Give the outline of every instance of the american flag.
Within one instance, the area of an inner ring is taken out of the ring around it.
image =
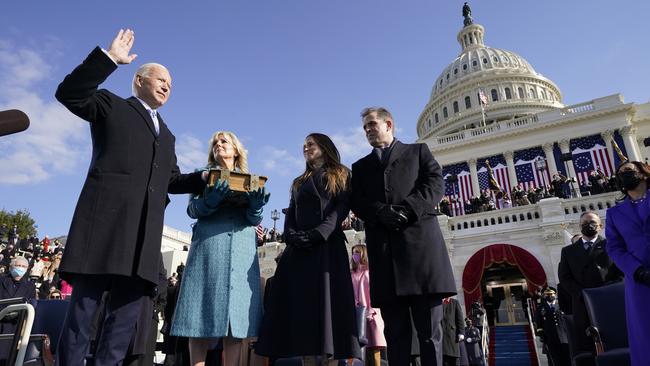
[[[450,206],[450,208],[454,216],[465,214],[464,207],[464,202],[472,197],[474,193],[473,192],[471,182],[471,176],[469,171],[469,167],[467,163],[462,163],[443,167],[443,176],[445,180],[445,194],[447,199],[451,202],[455,200]],[[446,180],[449,176],[456,174],[458,178],[458,182],[454,184],[447,183]]]
[[[550,177],[548,167],[544,172],[546,177],[544,178],[541,172],[536,169],[535,162],[540,157],[544,158],[545,155],[541,147],[536,147],[518,151],[514,153],[515,169],[517,177],[517,181],[522,184],[523,188],[527,190],[531,186],[535,188],[550,184]],[[549,157],[552,159],[555,157]]]
[[[492,170],[495,179],[503,191],[510,194],[511,190],[508,171],[504,157],[501,154],[487,158],[479,159],[478,168],[479,166],[478,173],[479,185],[481,189],[491,188],[489,182],[489,173],[486,165],[485,164],[485,160],[489,160]],[[494,200],[497,208],[500,208],[500,202],[493,191],[489,191]]]
[[[614,170],[613,165],[604,143],[600,135],[594,135],[572,140],[571,141],[571,149],[573,156],[573,162],[578,179],[581,184],[588,180],[590,172],[598,169],[608,177],[614,174]]]
[[[480,102],[482,106],[487,106],[488,104],[488,99],[484,93],[482,89],[479,89],[478,95]]]

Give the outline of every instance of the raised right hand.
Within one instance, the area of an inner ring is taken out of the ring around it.
[[[221,201],[229,195],[230,191],[228,181],[224,180],[219,180],[212,189],[208,188],[208,192],[205,195],[205,203],[208,208],[213,209],[217,207]]]
[[[135,54],[128,55],[133,45],[134,39],[134,34],[133,30],[127,29],[126,30],[120,29],[116,37],[112,42],[110,47],[108,53],[117,64],[129,64],[138,56]]]

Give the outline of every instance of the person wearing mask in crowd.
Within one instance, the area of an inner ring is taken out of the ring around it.
[[[317,356],[321,356],[321,365],[337,365],[337,359],[361,358],[355,318],[354,292],[350,278],[349,261],[346,245],[346,239],[341,226],[349,212],[350,172],[341,162],[337,148],[327,135],[312,132],[304,141],[303,150],[306,165],[304,173],[294,179],[290,192],[291,196],[285,219],[284,233],[287,246],[279,262],[274,276],[272,293],[268,310],[264,315],[256,352],[263,356],[278,358],[301,356],[305,365],[316,365]]]
[[[590,325],[582,293],[583,289],[603,286],[604,284],[622,279],[622,273],[611,260],[605,250],[607,244],[605,238],[599,235],[602,225],[600,218],[596,212],[588,211],[580,215],[581,238],[574,243],[561,249],[560,261],[558,265],[558,278],[563,288],[571,297],[574,322],[575,327],[576,347],[579,351],[593,351],[594,344],[584,332]]]
[[[36,307],[36,286],[30,281],[26,275],[28,267],[28,262],[25,257],[19,256],[12,260],[9,269],[9,271],[0,275],[0,300],[24,297],[32,306]],[[8,316],[0,320],[0,334],[9,334],[13,333],[17,325],[15,316]],[[5,306],[0,306],[1,311]]]
[[[464,335],[463,312],[459,303],[456,299],[450,297],[443,299],[443,317],[441,323],[443,335],[442,341],[443,345],[443,365],[448,366],[455,366],[457,363],[460,356],[459,347],[459,342],[463,341],[465,336]]]
[[[181,174],[177,164],[174,138],[158,111],[168,100],[171,90],[171,76],[163,65],[151,63],[142,65],[135,73],[132,83],[133,97],[124,99],[107,90],[97,88],[122,64],[129,64],[137,57],[130,52],[134,42],[134,32],[129,29],[119,31],[107,51],[98,47],[58,85],[55,97],[72,113],[89,123],[92,145],[92,157],[85,182],[75,209],[66,243],[65,255],[60,270],[64,277],[74,288],[57,351],[57,365],[82,365],[89,348],[89,327],[105,290],[110,294],[96,356],[98,364],[120,364],[126,354],[139,312],[141,298],[150,294],[158,283],[158,256],[160,252],[165,208],[169,200],[168,193],[176,194],[199,192],[204,188],[207,175],[201,173]]]
[[[409,325],[412,315],[420,347],[420,356],[423,365],[442,365],[442,333],[440,323],[442,319],[442,298],[457,294],[452,269],[445,243],[437,221],[435,208],[444,195],[444,182],[439,163],[435,160],[426,144],[403,144],[394,137],[395,125],[391,113],[383,107],[365,108],[361,114],[363,130],[369,143],[373,148],[372,152],[354,163],[352,169],[352,209],[365,223],[370,273],[370,284],[372,305],[380,308],[384,322],[389,365],[396,366],[408,365],[411,352],[412,329]]]
[[[197,220],[194,225],[192,238],[171,328],[172,336],[189,337],[190,357],[192,366],[204,365],[208,351],[216,346],[219,339],[223,341],[224,363],[228,365],[245,365],[246,361],[242,356],[246,353],[242,346],[243,339],[257,336],[262,314],[262,303],[255,228],[262,220],[263,208],[271,196],[263,188],[245,193],[246,205],[240,205],[225,198],[234,194],[230,189],[227,180],[218,180],[213,187],[208,187],[203,194],[191,196],[187,211],[190,217]],[[219,131],[213,134],[209,142],[206,169],[215,168],[244,173],[248,173],[247,151],[233,132]]]
[[[549,365],[560,366],[570,366],[571,362],[568,349],[568,340],[566,332],[560,322],[562,313],[557,302],[556,292],[554,288],[548,287],[543,292],[544,297],[542,302],[537,308],[536,319],[535,323],[537,324],[536,335],[541,338],[544,345]]]
[[[367,319],[366,326],[366,335],[368,342],[366,346],[366,356],[365,358],[367,366],[380,366],[381,360],[381,349],[386,349],[386,341],[384,337],[384,323],[379,309],[371,307],[368,263],[366,245],[361,244],[353,246],[352,251],[351,271],[352,281],[355,297],[356,306],[361,306],[366,308]]]
[[[38,281],[42,277],[45,266],[44,262],[42,259],[41,255],[37,255],[33,263],[29,273],[29,277],[34,281]]]
[[[473,320],[469,317],[465,319],[464,340],[468,358],[468,362],[470,366],[484,366],[485,364],[484,355],[482,347],[482,343],[481,332],[477,327],[473,325]]]
[[[484,320],[486,315],[486,311],[482,304],[480,300],[476,300],[475,302],[471,304],[470,314],[467,316],[472,320],[472,324],[476,327],[482,332],[482,328]],[[484,321],[487,323],[487,320]]]
[[[636,161],[621,163],[616,172],[617,184],[624,196],[623,201],[617,205],[608,209],[606,220],[606,233],[607,241],[606,250],[616,264],[625,274],[625,301],[628,336],[632,365],[648,365],[648,341],[650,337],[650,316],[648,316],[648,305],[650,301],[650,255],[648,255],[650,248],[650,228],[647,223],[650,216],[650,201],[647,197],[650,179],[650,168],[647,164]]]

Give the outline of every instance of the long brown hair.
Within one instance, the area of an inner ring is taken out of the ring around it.
[[[626,199],[628,196],[627,190],[623,186],[620,179],[620,174],[622,167],[626,165],[626,164],[630,164],[634,165],[641,175],[645,176],[646,183],[650,188],[650,166],[644,162],[636,161],[626,161],[618,165],[616,172],[616,181],[620,191],[624,195],[619,200]]]
[[[323,177],[325,181],[325,189],[331,196],[335,196],[341,192],[346,190],[350,173],[348,168],[341,164],[340,159],[340,155],[336,147],[330,138],[326,135],[318,133],[310,133],[306,139],[311,137],[322,151],[324,159],[323,167],[325,171]],[[296,191],[313,173],[313,168],[307,162],[305,172],[293,180],[292,191]]]

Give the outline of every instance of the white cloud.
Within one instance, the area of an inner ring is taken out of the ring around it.
[[[0,110],[20,109],[30,117],[30,127],[26,132],[0,138],[0,176],[0,184],[24,184],[41,182],[50,178],[53,174],[75,172],[79,170],[79,163],[89,156],[90,144],[87,123],[74,116],[61,105],[53,99],[54,89],[43,92],[48,98],[43,98],[38,91],[43,88],[38,85],[50,75],[51,68],[46,59],[48,55],[42,55],[33,50],[16,47],[11,41],[1,40],[0,45],[0,79],[4,87],[0,90]]]
[[[258,160],[262,162],[263,171],[282,176],[298,176],[304,169],[304,161],[302,157],[297,154],[290,154],[287,150],[278,148],[271,146],[263,146],[260,151],[260,157]]]
[[[178,165],[183,173],[192,172],[196,169],[205,166],[207,162],[207,142],[204,142],[189,134],[183,134],[176,142],[176,152]]]
[[[340,152],[342,162],[350,167],[352,163],[368,154],[373,149],[368,143],[364,131],[360,128],[351,128],[344,132],[334,134],[331,136],[332,140]]]

